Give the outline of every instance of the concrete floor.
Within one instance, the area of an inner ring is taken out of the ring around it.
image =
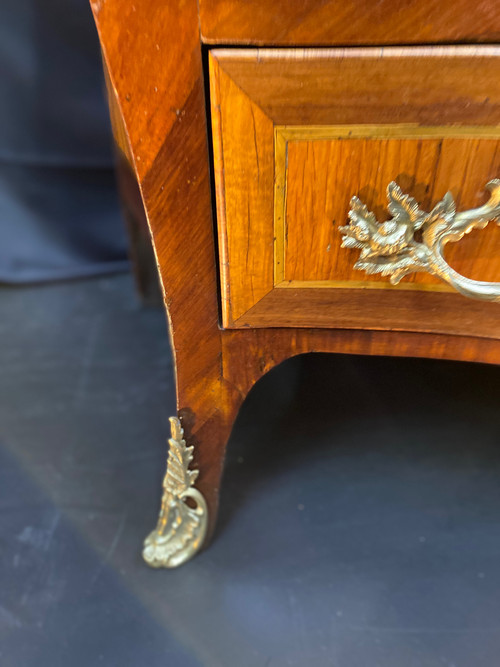
[[[312,355],[287,362],[260,381],[243,407],[229,445],[218,534],[210,548],[178,571],[152,571],[141,561],[141,541],[155,524],[166,457],[167,419],[175,410],[168,340],[162,311],[140,309],[129,275],[59,285],[1,290],[0,348],[2,357],[0,381],[0,666],[5,667],[87,667],[97,665],[127,667],[498,667],[500,660],[500,368],[447,362]]]

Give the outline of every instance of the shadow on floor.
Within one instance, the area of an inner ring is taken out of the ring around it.
[[[0,664],[6,667],[116,665],[124,666],[295,667],[497,667],[500,653],[500,413],[499,368],[447,362],[313,355],[287,361],[260,381],[243,406],[229,444],[219,526],[213,545],[182,569],[162,572],[149,570],[139,558],[142,540],[155,523],[166,457],[167,417],[175,411],[171,364],[163,313],[138,307],[130,277],[121,276],[64,285],[1,291],[0,345],[4,359],[0,389]]]

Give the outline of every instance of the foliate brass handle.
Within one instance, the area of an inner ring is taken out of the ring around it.
[[[443,258],[443,247],[446,243],[459,240],[474,228],[483,229],[491,220],[500,224],[500,179],[494,179],[485,186],[491,192],[489,201],[482,207],[457,213],[453,197],[449,191],[430,213],[421,210],[414,198],[404,194],[395,182],[391,182],[387,187],[388,209],[392,216],[389,221],[379,224],[374,214],[356,197],[352,197],[348,225],[338,228],[343,235],[342,247],[361,249],[359,258],[354,267],[369,274],[379,273],[390,278],[391,284],[396,284],[406,275],[413,272],[422,271],[435,275],[466,296],[489,301],[500,302],[500,284],[468,279],[452,269]],[[414,239],[417,231],[421,236],[421,241]]]

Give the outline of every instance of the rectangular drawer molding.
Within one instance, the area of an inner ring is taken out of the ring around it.
[[[448,286],[426,273],[414,273],[395,287],[378,275],[369,276],[353,268],[358,252],[342,248],[338,227],[346,224],[351,196],[359,196],[381,221],[388,218],[386,186],[393,179],[427,211],[450,190],[459,210],[479,207],[487,200],[486,183],[500,174],[500,48],[492,46],[377,49],[213,50],[210,54],[210,81],[224,327],[274,326],[374,328],[492,336],[500,330],[500,310],[496,304],[476,303],[452,292]],[[493,225],[446,246],[446,259],[458,272],[478,280],[500,281],[500,229]]]

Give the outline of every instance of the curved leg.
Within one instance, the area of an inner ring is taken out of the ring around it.
[[[116,176],[122,212],[129,239],[129,254],[138,294],[144,304],[148,306],[161,306],[162,302],[157,268],[150,235],[139,189],[132,168],[120,149],[116,146]]]
[[[148,541],[147,556],[156,565],[174,566],[183,562],[202,545],[201,517],[206,512],[200,496],[195,494],[200,512],[194,515],[188,504],[194,478],[188,471],[200,470],[195,486],[206,500],[208,517],[205,540],[212,534],[217,509],[219,484],[226,442],[242,396],[223,379],[221,334],[217,299],[218,287],[211,200],[203,72],[196,0],[173,0],[163,3],[153,0],[131,3],[127,0],[91,1],[109,81],[116,142],[134,169],[152,237],[168,319],[176,375],[178,416],[185,434],[183,438],[175,422],[165,486],[165,497],[155,537]],[[191,529],[198,536],[185,539],[191,548],[163,558],[151,543],[161,537],[165,555],[171,553],[165,544],[174,544],[174,535],[186,537]],[[176,457],[180,459],[185,480],[171,485]],[[171,532],[174,519],[183,527]]]
[[[213,415],[199,424],[192,409],[179,410],[180,417],[170,417],[171,433],[166,471],[163,483],[163,492],[157,526],[145,539],[143,551],[144,561],[153,567],[177,567],[190,559],[209,541],[216,523],[221,478],[227,442],[240,402],[237,397],[224,413],[221,406],[216,407]],[[183,423],[188,433],[185,437]]]

